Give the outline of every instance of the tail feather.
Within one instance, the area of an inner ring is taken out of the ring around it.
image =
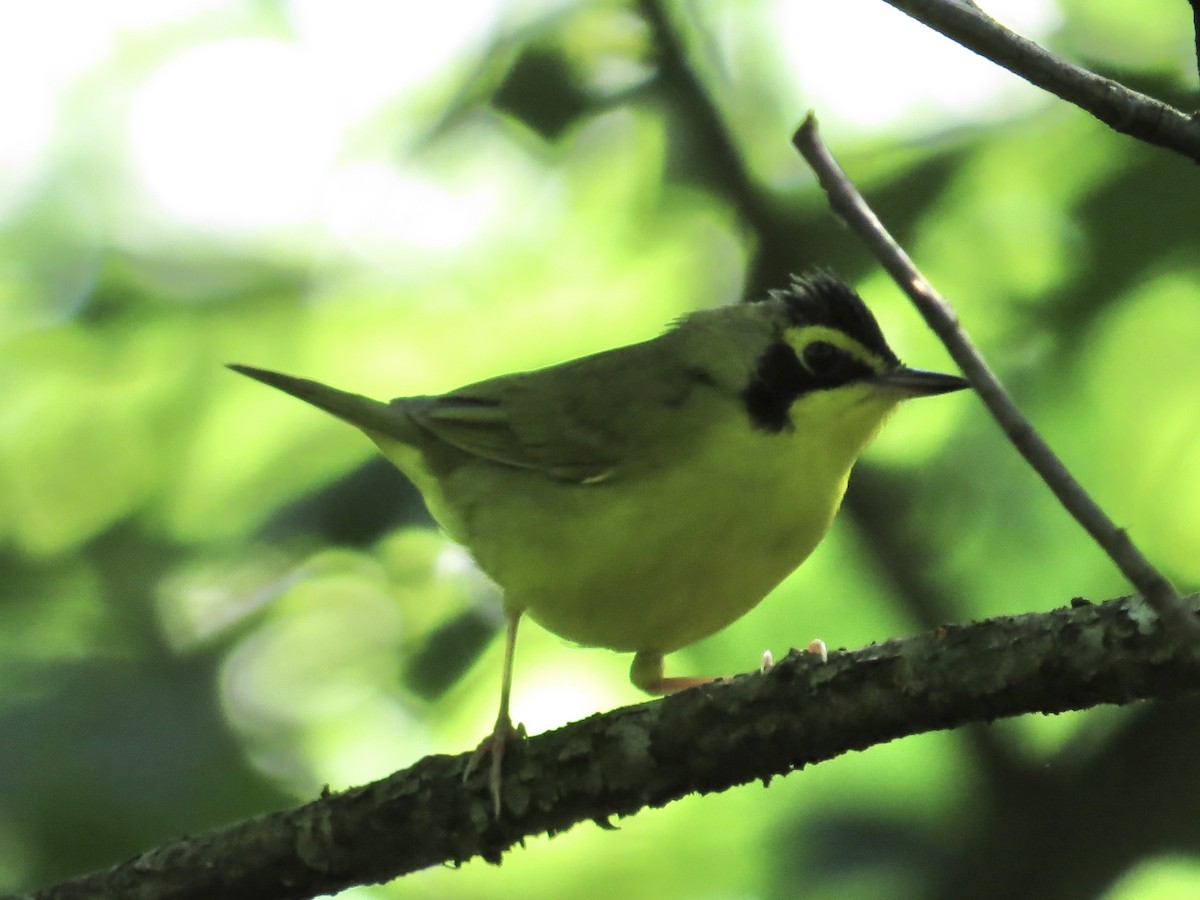
[[[412,425],[402,412],[390,405],[356,394],[339,390],[312,380],[298,378],[281,373],[238,364],[228,364],[227,368],[285,392],[339,418],[369,434],[382,435],[404,443],[411,443],[414,437]]]

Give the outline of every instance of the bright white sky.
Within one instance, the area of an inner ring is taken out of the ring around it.
[[[336,231],[355,228],[356,217],[378,224],[380,204],[406,212],[382,224],[393,231],[420,220],[421,231],[410,239],[448,247],[469,236],[491,204],[486,197],[453,197],[423,176],[407,175],[390,166],[347,163],[339,158],[351,129],[397,97],[421,97],[438,75],[463,62],[500,21],[526,20],[554,3],[461,0],[440,6],[381,0],[295,0],[288,7],[296,42],[253,36],[221,38],[176,54],[132,86],[114,85],[133,91],[100,114],[125,116],[131,165],[151,202],[170,220],[216,233],[248,235],[292,224],[319,221]],[[918,109],[927,123],[931,115],[960,120],[978,115],[998,93],[1012,87],[1013,77],[904,17],[879,0],[842,0],[834,4],[773,0],[783,46],[794,49],[788,80],[802,85],[807,102],[863,129],[886,127]],[[153,29],[203,16],[252,21],[244,4],[222,0],[49,0],[5,5],[0,10],[0,220],[15,209],[42,179],[71,89],[103,69],[107,60]],[[1058,22],[1052,0],[997,0],[989,11],[1020,31],[1037,38]],[[736,24],[736,9],[727,3],[719,22]]]
[[[792,82],[803,86],[814,107],[835,111],[840,118],[865,129],[877,129],[901,121],[915,109],[957,120],[976,118],[999,95],[1019,84],[1014,76],[878,0],[840,0],[836,3],[795,2],[791,0],[774,0],[781,33],[800,36],[802,43],[789,60],[794,67]],[[1038,41],[1060,24],[1059,13],[1051,0],[996,0],[984,4],[988,14],[1016,32]]]

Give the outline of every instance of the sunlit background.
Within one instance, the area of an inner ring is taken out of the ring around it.
[[[0,890],[22,890],[119,861],[151,845],[385,775],[427,754],[465,751],[490,729],[500,684],[499,600],[465,554],[433,530],[413,489],[350,428],[221,368],[231,360],[302,374],[377,397],[428,392],[649,337],[681,313],[757,294],[810,266],[831,266],[858,285],[906,362],[947,368],[946,354],[855,240],[835,223],[788,138],[805,111],[816,110],[826,139],[940,289],[1026,409],[1097,497],[1181,587],[1200,582],[1200,194],[1194,165],[1120,136],[878,2],[509,2],[54,0],[0,6],[0,853]],[[1200,892],[1199,764],[1183,749],[1200,739],[1198,708],[1187,704],[1033,719],[898,742],[782,779],[639,814],[611,833],[588,825],[508,854],[503,865],[431,871],[345,896],[814,898],[999,897],[1191,897]],[[1006,446],[969,395],[905,408],[865,458],[833,533],[809,563],[742,622],[669,660],[675,673],[735,673],[816,636],[848,648],[939,624],[1117,596],[1125,585]],[[1070,58],[1188,110],[1197,104],[1191,9],[1177,0],[994,0],[989,13]],[[573,648],[530,626],[519,644],[513,715],[533,733],[643,698],[626,682],[627,656]]]

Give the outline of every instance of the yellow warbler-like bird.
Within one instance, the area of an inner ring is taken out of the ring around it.
[[[663,656],[714,633],[749,611],[809,555],[830,527],[855,460],[901,400],[961,390],[969,385],[960,377],[904,367],[860,297],[839,279],[819,272],[759,301],[691,313],[657,338],[534,371],[500,376],[436,396],[415,396],[380,402],[314,382],[239,364],[229,367],[313,404],[362,430],[419,489],[436,520],[503,590],[507,629],[499,715],[490,740],[492,796],[499,815],[501,760],[505,743],[515,734],[508,709],[518,622],[526,614],[546,629],[580,645],[634,653],[630,679],[642,690],[661,695],[710,680],[664,677]]]

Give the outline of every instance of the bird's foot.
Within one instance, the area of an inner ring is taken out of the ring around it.
[[[819,638],[815,638],[805,647],[803,652],[818,655],[823,663],[828,662],[828,651],[825,642]],[[771,650],[768,649],[763,651],[760,661],[759,674],[765,674],[771,671],[774,667],[774,659]]]
[[[523,724],[514,726],[509,716],[505,712],[497,721],[493,732],[482,740],[469,758],[463,773],[463,782],[466,782],[485,757],[490,755],[491,759],[488,784],[493,802],[494,817],[499,820],[501,809],[501,793],[502,761],[508,745],[527,736],[526,730]]]
[[[828,652],[827,647],[824,641],[818,638],[814,638],[805,648],[805,652],[818,655],[823,663],[828,663]]]
[[[724,676],[676,677],[665,677],[663,673],[663,659],[662,654],[644,651],[636,654],[630,672],[631,682],[640,689],[652,695],[668,695],[692,688],[728,679]]]

